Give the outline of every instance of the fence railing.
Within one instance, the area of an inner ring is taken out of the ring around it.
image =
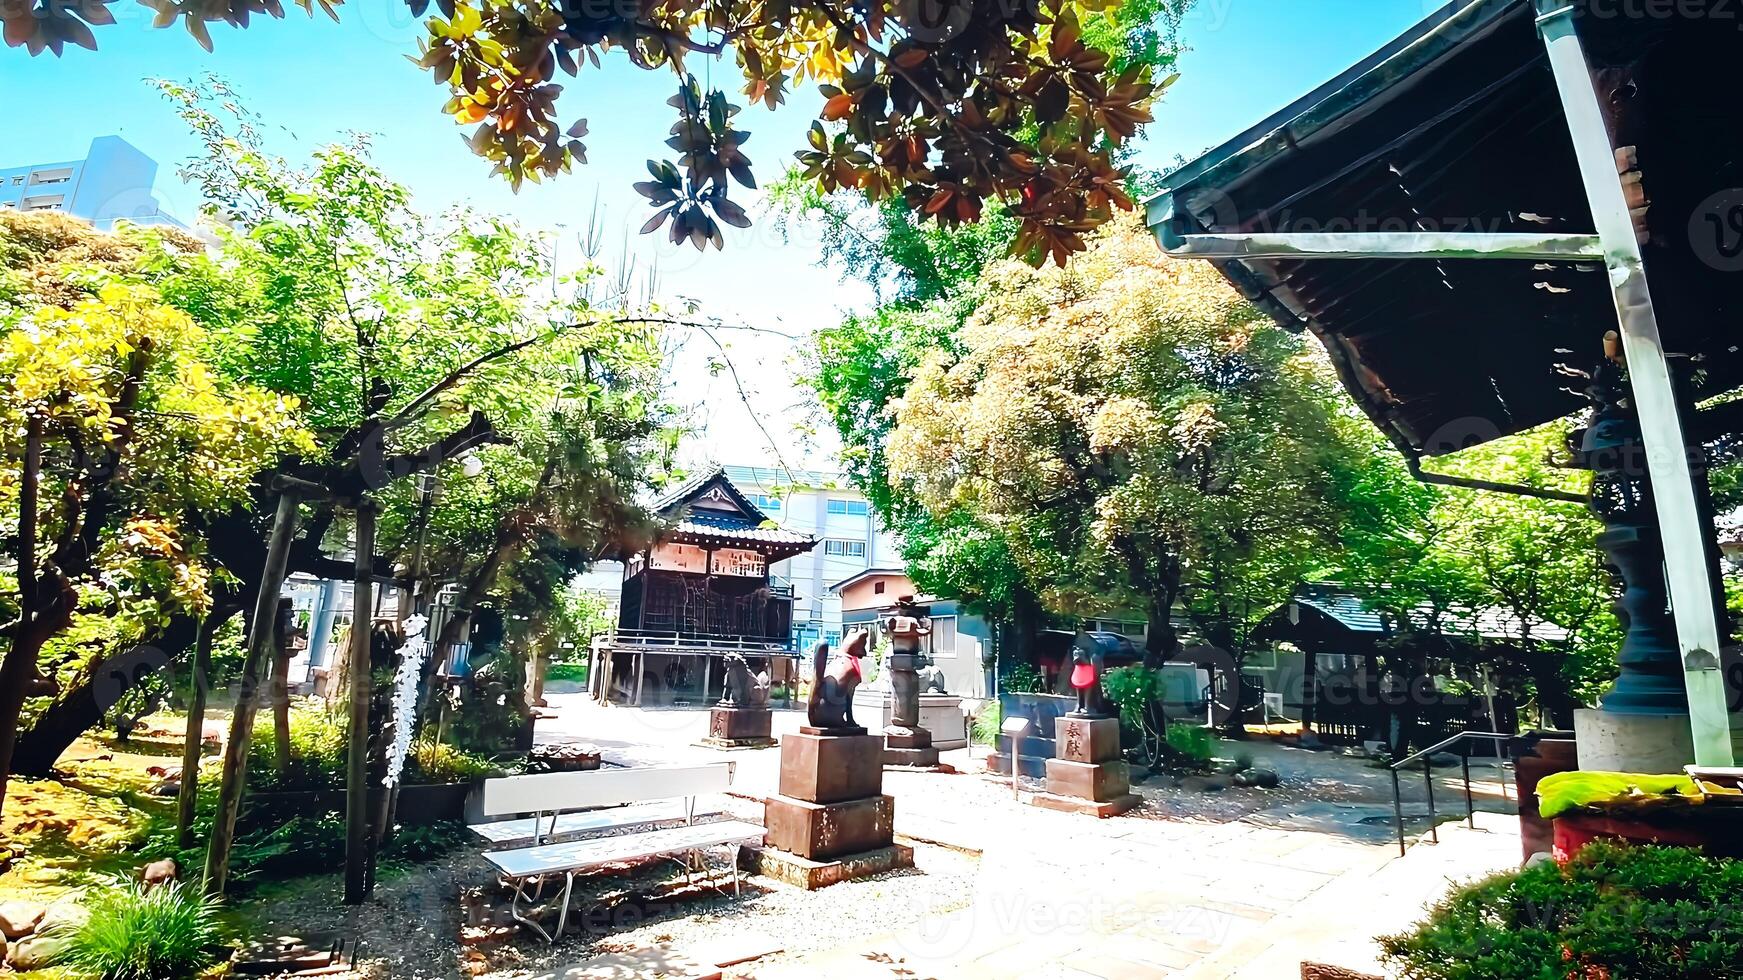
[[[673,649],[701,654],[735,652],[749,652],[761,655],[797,655],[789,639],[740,635],[716,635],[677,630],[618,628],[603,635],[604,642],[623,648],[635,648],[639,647]]]
[[[1498,760],[1501,767],[1503,797],[1506,793],[1507,745],[1516,736],[1502,733],[1463,731],[1390,764],[1394,800],[1395,824],[1400,856],[1404,855],[1407,849],[1400,777],[1400,770],[1419,760],[1422,764],[1429,815],[1429,834],[1432,842],[1438,844],[1437,819],[1434,797],[1433,773],[1431,756],[1467,740],[1488,740],[1496,743]],[[1467,814],[1467,825],[1474,830],[1474,805],[1471,787],[1469,745],[1461,745],[1460,757]],[[1518,795],[1517,777],[1515,773],[1514,796]]]

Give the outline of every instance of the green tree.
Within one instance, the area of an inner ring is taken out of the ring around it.
[[[97,636],[136,641],[160,635],[172,615],[201,616],[209,609],[225,570],[210,559],[207,539],[189,514],[249,504],[248,481],[284,454],[306,451],[314,442],[300,422],[298,401],[222,377],[205,355],[207,332],[146,285],[94,278],[88,294],[73,300],[61,279],[33,299],[29,290],[14,292],[0,321],[0,367],[11,381],[0,400],[0,504],[14,548],[14,575],[5,587],[7,652],[0,674],[0,801],[27,695],[54,690],[38,659],[45,647],[80,624],[70,639],[74,646]],[[41,245],[101,240],[57,216],[0,216],[0,252],[41,256]]]
[[[325,577],[349,579],[350,565],[327,556],[348,537],[348,507],[370,496],[387,508],[378,575],[395,576],[394,559],[409,555],[414,474],[436,471],[473,452],[484,460],[488,478],[477,485],[486,502],[450,493],[433,513],[428,576],[460,581],[475,602],[498,587],[501,570],[550,535],[586,550],[632,523],[636,494],[655,472],[652,434],[664,425],[657,379],[661,314],[631,315],[589,307],[572,284],[554,280],[547,244],[498,219],[462,211],[432,217],[413,209],[407,191],[370,163],[365,141],[323,149],[301,170],[263,151],[255,122],[221,84],[198,90],[162,83],[206,151],[185,169],[224,218],[215,254],[141,248],[128,273],[202,327],[213,377],[296,401],[298,422],[314,436],[283,464],[262,466],[227,485],[243,497],[190,509],[183,522],[206,541],[210,560],[233,577],[228,606],[250,606],[264,565],[265,531],[260,520],[275,476],[289,475],[330,489],[330,497],[304,503],[289,567]],[[69,742],[98,719],[102,658],[90,657],[22,737],[16,762],[22,771],[45,772]],[[155,643],[173,663],[191,643],[198,614],[188,609],[171,615]],[[490,544],[445,565],[460,541]]]
[[[992,267],[983,282],[987,296],[963,333],[964,355],[933,354],[922,366],[902,401],[888,451],[892,478],[936,514],[961,507],[1002,532],[1016,561],[1053,609],[1081,615],[1120,605],[1144,610],[1150,617],[1149,655],[1158,660],[1176,650],[1170,614],[1179,600],[1217,626],[1251,614],[1235,597],[1265,591],[1273,602],[1322,552],[1324,530],[1336,524],[1326,469],[1339,450],[1328,393],[1297,338],[1277,328],[1237,295],[1206,265],[1165,260],[1137,221],[1110,226],[1067,272],[1039,272],[1007,263]]]

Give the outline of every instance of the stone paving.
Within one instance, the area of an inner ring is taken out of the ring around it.
[[[1305,959],[1381,974],[1373,936],[1406,928],[1453,883],[1515,866],[1520,855],[1516,820],[1502,813],[1477,812],[1474,826],[1442,824],[1439,844],[1419,843],[1400,859],[1388,824],[1370,818],[1390,812],[1390,776],[1378,774],[1385,797],[1357,796],[1344,803],[1316,802],[1217,822],[1134,816],[1103,820],[1045,810],[1014,800],[1010,784],[977,775],[888,772],[885,790],[897,798],[897,835],[979,854],[971,895],[952,912],[906,916],[925,924],[900,935],[876,935],[821,954],[729,968],[724,974],[767,980],[905,980],[1010,977],[1104,978],[1294,978]],[[583,738],[602,748],[608,761],[637,764],[725,758],[740,763],[736,791],[754,798],[774,790],[776,750],[724,753],[690,747],[684,738],[702,725],[702,713],[602,709],[569,704],[556,719],[541,724],[540,740]],[[1485,784],[1486,806],[1502,806],[1499,783]],[[797,726],[797,714],[777,714],[776,734]],[[594,975],[584,963],[556,975],[577,978]],[[1147,786],[1144,795],[1177,797],[1181,791]],[[961,769],[971,765],[965,752],[946,754]],[[1306,814],[1296,827],[1288,820],[1297,811]]]

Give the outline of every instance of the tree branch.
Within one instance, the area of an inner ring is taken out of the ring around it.
[[[451,371],[444,377],[427,388],[387,420],[384,426],[389,431],[405,426],[413,420],[415,412],[439,395],[455,386],[480,367],[541,343],[554,339],[571,330],[607,322],[673,325],[678,326],[701,326],[697,322],[677,318],[644,316],[628,318],[600,317],[556,327],[541,334],[521,340],[478,356]]]

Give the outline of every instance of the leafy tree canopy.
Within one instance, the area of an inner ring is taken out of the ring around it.
[[[687,71],[690,57],[733,57],[743,77],[742,97],[775,109],[796,85],[816,84],[827,101],[797,159],[805,177],[824,190],[857,189],[874,201],[896,199],[906,209],[947,227],[978,221],[989,203],[1003,206],[1019,224],[1015,252],[1036,263],[1082,250],[1083,235],[1131,204],[1116,157],[1118,147],[1151,120],[1150,103],[1173,79],[1151,74],[1164,34],[1156,27],[1173,0],[1132,0],[1128,14],[1117,0],[960,0],[938,3],[880,0],[851,4],[825,0],[460,0],[439,0],[415,60],[452,94],[443,111],[472,129],[469,145],[515,184],[555,176],[586,160],[587,121],[561,116],[559,72],[573,77],[616,50],[640,69],[671,69],[680,81],[669,103],[676,117],[667,143],[676,159],[649,161],[650,179],[636,186],[656,210],[643,230],[668,226],[672,241],[722,245],[721,223],[746,227],[750,218],[729,196],[732,185],[756,186],[735,106],[723,89],[704,89]],[[95,49],[93,27],[113,24],[112,0],[28,0],[0,5],[6,43],[59,54],[68,43]],[[280,0],[148,0],[160,28],[180,21],[209,50],[211,22],[245,27],[255,15],[283,16]],[[343,0],[295,0],[306,11],[337,16]],[[415,15],[426,13],[430,0],[405,0]]]
[[[1086,614],[1122,605],[1150,611],[1152,624],[1165,624],[1177,598],[1232,596],[1231,579],[1262,577],[1273,593],[1296,581],[1325,528],[1334,524],[1325,461],[1338,450],[1326,386],[1306,362],[1298,339],[1273,325],[1232,291],[1209,266],[1163,258],[1137,220],[1106,228],[1068,271],[1039,272],[1006,262],[987,270],[984,301],[963,333],[963,356],[929,356],[902,401],[888,453],[892,478],[935,513],[962,507],[1002,531],[1015,559],[1055,609]],[[1167,653],[1168,629],[1152,629],[1152,652]]]

